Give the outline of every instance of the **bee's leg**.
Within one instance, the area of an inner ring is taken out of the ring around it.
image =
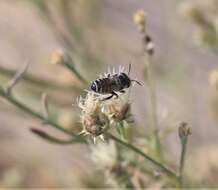
[[[111,95],[107,97],[102,99],[102,101],[108,100],[112,98],[114,95],[113,93],[112,95]]]
[[[121,90],[118,92],[122,93],[125,93],[125,90]]]
[[[118,94],[113,91],[113,92],[110,93],[114,96],[116,96],[117,99],[119,97]]]
[[[111,92],[111,96],[107,97],[101,100],[103,101],[111,99],[113,96],[117,96],[115,97],[118,98],[118,94],[114,93],[116,92]]]

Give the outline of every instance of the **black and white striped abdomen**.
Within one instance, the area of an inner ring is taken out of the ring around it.
[[[92,81],[91,88],[92,90],[97,93],[104,94],[111,93],[115,91],[120,91],[126,88],[129,88],[131,84],[131,80],[129,78],[125,73],[121,73],[119,74],[115,74],[111,76],[104,78],[98,79],[93,82]]]
[[[92,81],[91,89],[97,93],[104,94],[105,94],[109,93],[113,91],[111,84],[111,79],[109,78],[101,78],[103,79],[98,79],[93,82]]]

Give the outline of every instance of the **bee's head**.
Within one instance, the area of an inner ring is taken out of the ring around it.
[[[91,90],[95,92],[97,91],[97,87],[95,82],[92,82],[91,85]]]
[[[119,79],[123,87],[127,88],[131,85],[131,81],[128,76],[128,75],[124,73],[120,73],[119,75]]]

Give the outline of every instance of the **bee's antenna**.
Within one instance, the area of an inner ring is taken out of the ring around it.
[[[142,84],[136,80],[132,80],[130,81],[135,82],[139,85],[142,86]]]
[[[131,62],[129,65],[128,72],[128,76],[129,76],[131,69]]]

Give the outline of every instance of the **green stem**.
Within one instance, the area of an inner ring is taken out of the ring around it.
[[[9,96],[6,94],[4,89],[2,88],[0,88],[0,96],[1,96],[20,109],[36,118],[41,120],[55,128],[73,137],[79,141],[80,142],[85,142],[85,140],[79,136],[62,127],[53,121],[48,118],[46,120],[43,116],[25,105],[17,100],[12,96],[11,95]]]
[[[27,74],[26,73],[23,77],[23,80],[42,87],[53,89],[68,90],[73,90],[70,88],[76,88],[74,89],[79,90],[79,88],[66,86],[52,82],[53,81],[48,81],[44,80],[41,78],[40,77]],[[1,66],[0,67],[0,74],[5,76],[10,77],[14,76],[16,74],[16,70],[5,68]]]
[[[160,169],[164,172],[169,176],[175,179],[177,179],[177,177],[174,171],[173,171],[165,166],[161,163],[155,160],[140,150],[134,146],[128,143],[121,140],[113,135],[109,133],[107,133],[109,137],[110,138],[120,144],[121,144],[127,148],[131,150],[145,158],[147,160],[154,164],[154,165]]]
[[[149,101],[150,105],[149,106],[151,122],[151,126],[152,130],[155,140],[155,144],[156,154],[158,158],[160,158],[161,161],[163,161],[163,156],[161,148],[161,145],[158,132],[158,127],[157,112],[156,99],[155,86],[155,82],[153,78],[152,66],[151,59],[151,55],[148,55],[147,53],[146,66],[147,75],[148,91]]]
[[[121,140],[125,141],[126,143],[127,141],[127,135],[126,130],[124,126],[123,122],[119,122],[117,125],[117,130],[120,136]]]
[[[182,139],[181,143],[182,147],[180,159],[179,170],[178,179],[180,188],[184,187],[183,186],[183,171],[185,162],[185,158],[187,146],[187,142],[188,138],[186,137],[183,139]]]
[[[69,145],[75,143],[79,142],[74,138],[73,138],[66,140],[59,139],[50,135],[43,131],[39,129],[31,128],[31,132],[43,139],[48,141],[49,142],[54,144],[65,145]]]
[[[68,60],[63,63],[66,68],[67,68],[74,74],[75,74],[77,78],[85,84],[87,84],[88,83],[84,77],[77,71],[74,65],[74,63],[70,55],[68,55]]]

